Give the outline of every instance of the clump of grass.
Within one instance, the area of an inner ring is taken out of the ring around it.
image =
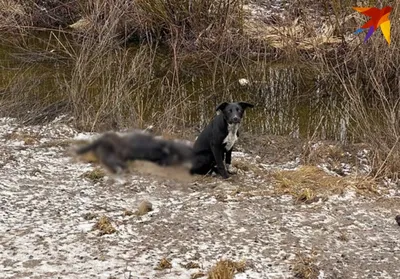
[[[97,182],[101,181],[105,176],[106,175],[104,171],[100,168],[96,168],[91,171],[86,172],[82,175],[83,177],[91,180],[96,183]]]
[[[311,191],[315,190],[320,192],[323,190],[332,190],[341,189],[346,186],[342,178],[331,176],[327,174],[322,170],[317,167],[311,166],[302,166],[295,170],[283,170],[274,172],[273,176],[279,187],[280,191],[291,194],[295,196],[302,196],[311,198],[315,194]]]
[[[245,271],[246,266],[246,262],[244,261],[235,262],[230,260],[219,260],[214,267],[212,267],[208,274],[208,279],[233,279],[235,274],[236,273],[240,273]]]
[[[295,170],[284,170],[273,172],[272,175],[277,185],[276,192],[277,193],[291,194],[297,201],[304,202],[309,202],[316,201],[318,197],[324,197],[335,194],[341,194],[349,187],[354,187],[355,190],[360,193],[366,194],[377,193],[373,189],[374,182],[364,179],[366,178],[353,176],[341,177],[333,176],[326,173],[321,169],[315,166],[309,166],[302,166]]]
[[[107,218],[109,217],[102,215],[97,222],[93,227],[93,230],[100,230],[99,235],[111,234],[116,232],[116,229],[112,226],[110,218]]]
[[[215,266],[211,269],[208,275],[208,279],[232,279],[234,278],[235,270],[234,266],[231,261],[218,261]]]
[[[171,263],[168,259],[164,257],[165,258],[162,258],[155,269],[158,270],[170,269],[172,268],[172,264]]]
[[[307,256],[302,254],[297,254],[295,261],[292,268],[294,273],[294,277],[300,279],[317,279],[319,274],[319,268],[316,266],[315,261],[315,257],[311,256]]]

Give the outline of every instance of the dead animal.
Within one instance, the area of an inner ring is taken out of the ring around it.
[[[180,165],[191,161],[192,157],[192,147],[184,143],[180,142],[156,138],[151,134],[140,131],[122,135],[112,132],[107,132],[91,143],[76,150],[77,155],[81,155],[92,151],[102,164],[114,173],[118,173],[127,168],[127,161],[143,160],[152,162],[162,166]]]

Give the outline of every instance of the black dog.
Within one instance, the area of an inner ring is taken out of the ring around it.
[[[224,158],[228,168],[231,163],[232,148],[239,136],[238,131],[245,109],[254,107],[254,105],[245,102],[231,103],[224,102],[217,107],[216,111],[221,111],[200,134],[194,144],[194,157],[192,163],[191,174],[202,174],[204,175],[212,171],[219,173],[224,178],[228,178],[229,176],[224,163]]]
[[[127,168],[127,161],[142,160],[150,161],[162,166],[168,166],[182,164],[190,162],[193,156],[193,152],[192,147],[186,144],[178,142],[158,139],[149,134],[141,132],[136,132],[121,136],[112,132],[108,132],[103,135],[91,143],[76,150],[77,154],[83,154],[89,152],[93,152],[98,159],[113,173],[117,173]]]

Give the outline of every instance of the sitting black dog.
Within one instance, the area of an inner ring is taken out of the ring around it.
[[[194,144],[194,157],[192,163],[191,174],[201,174],[205,175],[211,171],[215,171],[224,178],[228,178],[229,176],[224,163],[224,156],[228,169],[231,163],[232,149],[239,136],[238,130],[246,108],[251,108],[255,106],[247,102],[230,103],[224,102],[216,108],[217,111],[221,111],[200,134]]]
[[[89,144],[80,148],[75,152],[78,154],[84,154],[88,152],[93,152],[100,162],[106,166],[111,172],[116,173],[126,169],[128,161],[141,160],[150,161],[162,166],[169,166],[183,164],[192,160],[193,154],[193,150],[191,146],[180,142],[161,139],[156,138],[150,134],[142,132],[135,132],[121,136],[113,132],[107,132],[100,137]]]

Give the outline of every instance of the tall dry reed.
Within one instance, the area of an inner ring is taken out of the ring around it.
[[[392,2],[393,9],[390,17],[391,21],[391,45],[387,44],[380,31],[376,31],[366,43],[361,42],[366,34],[360,34],[359,42],[356,46],[348,45],[337,49],[329,54],[323,53],[320,57],[322,64],[322,75],[334,83],[340,85],[345,102],[347,103],[351,126],[350,127],[359,140],[370,144],[373,149],[372,164],[374,177],[390,176],[397,179],[400,166],[400,75],[398,64],[400,64],[400,43],[400,29],[395,27],[400,26],[400,10],[398,2]],[[366,16],[361,20],[367,20]]]

